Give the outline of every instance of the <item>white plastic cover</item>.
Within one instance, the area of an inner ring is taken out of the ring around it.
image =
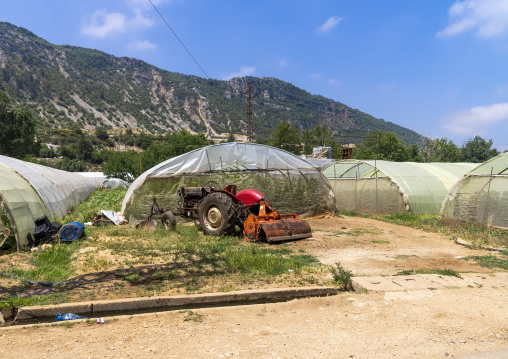
[[[26,181],[16,173],[7,167],[0,165],[0,194],[5,203],[5,212],[16,237],[18,249],[22,249],[27,246],[28,242],[26,238],[27,234],[33,232],[35,228],[35,219],[47,214],[46,208],[37,195]]]
[[[50,216],[57,217],[63,217],[71,210],[80,203],[88,199],[91,192],[96,189],[96,185],[90,180],[77,174],[56,169],[0,155],[0,164],[14,171],[26,180],[35,190],[48,210]]]
[[[439,213],[443,200],[454,183],[466,173],[478,165],[473,163],[426,163],[378,161],[368,160],[346,160],[339,161],[323,170],[324,175],[328,178],[333,188],[338,201],[337,206],[342,209],[354,210],[365,213],[394,213],[406,210],[416,213]],[[391,194],[381,192],[389,191],[398,196],[407,196],[396,201]],[[389,200],[380,200],[380,198],[392,198]],[[359,183],[351,182],[352,179],[357,182],[362,179]]]
[[[442,204],[441,213],[445,218],[458,221],[473,222],[483,223],[489,226],[508,228],[508,151],[482,164],[474,169],[456,183],[450,190]]]
[[[206,185],[206,181],[211,180],[227,184],[237,184],[239,189],[254,188],[264,193],[274,207],[287,213],[299,210],[298,214],[316,215],[326,207],[329,212],[334,210],[333,193],[327,180],[311,163],[290,153],[270,146],[248,143],[225,143],[201,148],[167,160],[150,169],[137,178],[130,186],[124,198],[121,213],[125,214],[127,204],[131,205],[129,213],[139,219],[146,215],[152,203],[152,196],[156,196],[159,204],[171,197],[166,203],[167,208],[175,208],[177,199],[176,192],[179,186],[186,185],[197,186]]]

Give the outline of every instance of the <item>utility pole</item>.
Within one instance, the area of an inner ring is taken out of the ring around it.
[[[251,81],[247,83],[247,91],[244,93],[247,94],[247,136],[248,142],[252,143],[253,141],[253,136],[252,115],[252,109],[251,100],[256,96],[251,96],[251,86],[253,82]]]

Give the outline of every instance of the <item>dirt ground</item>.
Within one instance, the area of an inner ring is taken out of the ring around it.
[[[70,325],[0,328],[0,346],[3,358],[35,357],[42,358],[64,357],[89,358],[114,357],[118,358],[227,357],[254,358],[433,358],[459,357],[473,353],[489,352],[488,357],[505,358],[508,353],[508,288],[470,288],[455,289],[357,293],[347,292],[332,297],[299,299],[288,302],[217,308],[210,308],[107,318],[104,325],[83,322]],[[288,243],[294,250],[315,256],[326,264],[340,263],[356,275],[392,275],[407,269],[451,269],[461,272],[493,272],[464,259],[467,255],[485,255],[493,253],[468,249],[443,236],[369,219],[346,217],[312,220],[308,222],[314,230],[314,238]]]
[[[450,269],[460,272],[472,272],[485,273],[493,271],[476,265],[473,261],[465,260],[464,257],[473,255],[478,256],[494,254],[485,250],[472,250],[456,244],[451,238],[434,233],[366,218],[342,216],[308,221],[313,231],[313,237],[307,240],[289,243],[293,248],[301,248],[308,254],[316,256],[322,263],[332,265],[338,262],[345,268],[352,271],[355,276],[393,275],[405,270],[444,269]]]

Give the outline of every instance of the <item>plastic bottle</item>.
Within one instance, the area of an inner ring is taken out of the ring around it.
[[[86,319],[86,317],[71,313],[69,313],[62,315],[59,312],[56,316],[56,321],[63,321],[81,319]]]

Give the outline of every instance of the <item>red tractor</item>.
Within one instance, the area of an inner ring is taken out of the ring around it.
[[[243,229],[243,233],[247,239],[252,240],[265,239],[269,242],[274,242],[312,237],[310,226],[295,214],[281,214],[272,208],[260,192],[252,189],[243,190],[237,193],[235,185],[229,185],[222,190],[214,189],[220,186],[214,182],[209,182],[209,186],[201,187],[181,187],[178,191],[180,198],[178,207],[176,211],[165,211],[157,206],[155,198],[149,218],[156,214],[159,214],[166,228],[175,226],[175,215],[198,220],[204,233],[208,235],[227,235],[232,233],[237,225]]]

